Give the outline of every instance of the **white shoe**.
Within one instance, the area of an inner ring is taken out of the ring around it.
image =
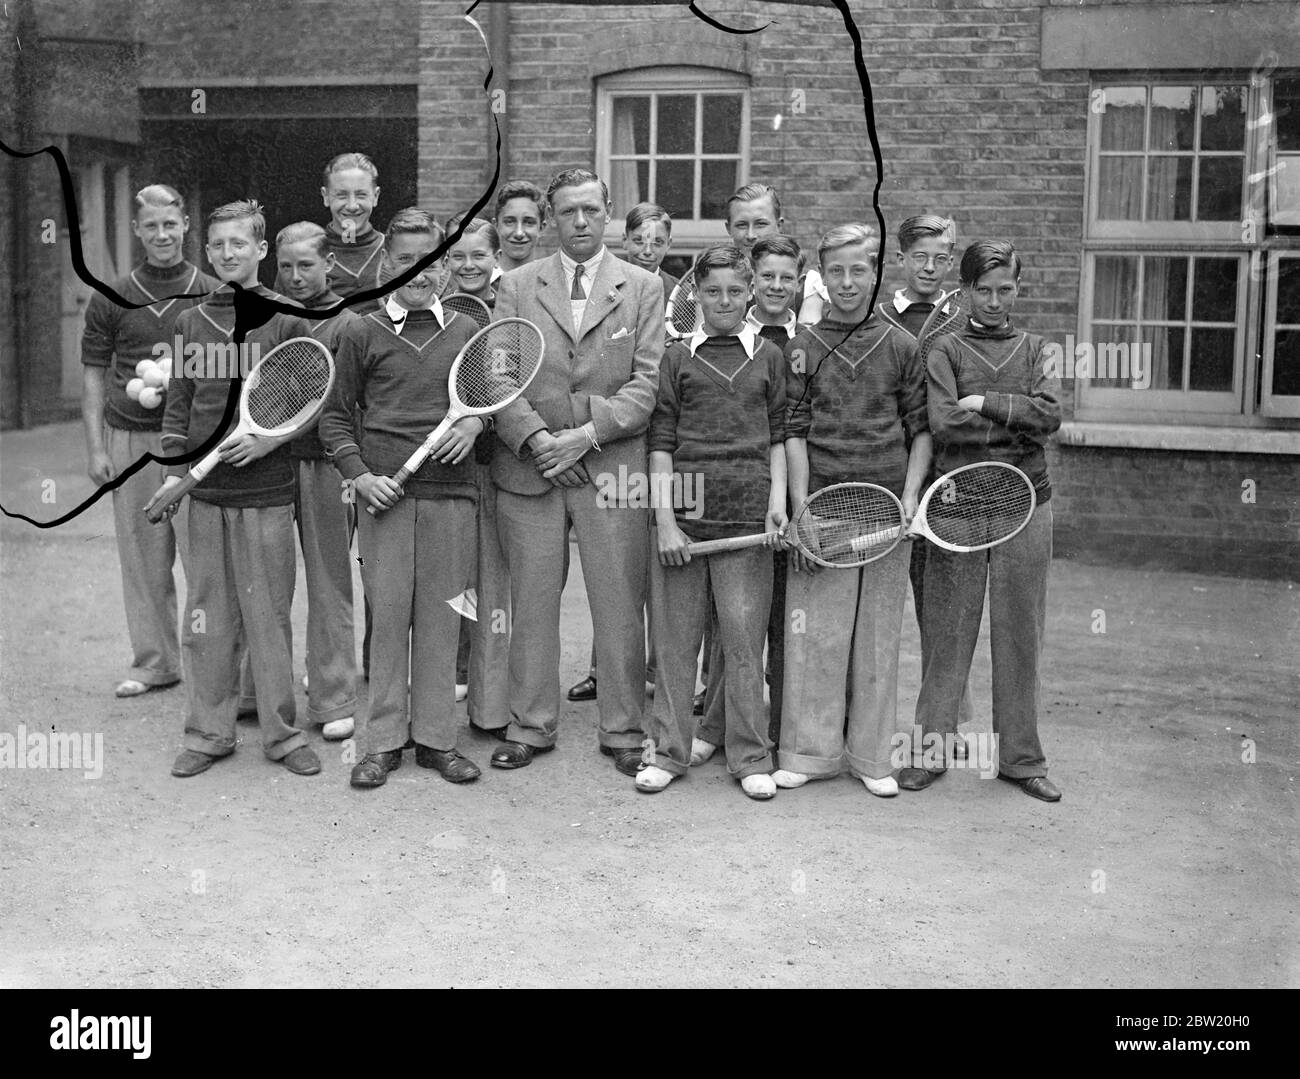
[[[654,696],[656,689],[656,683],[651,681],[645,681],[645,690],[647,695]]]
[[[334,741],[344,740],[352,736],[354,732],[354,717],[347,717],[325,723],[322,728],[322,735],[325,740]]]
[[[776,785],[771,775],[758,773],[744,777],[741,781],[741,788],[747,796],[756,800],[767,800],[773,798],[776,792]]]
[[[148,692],[149,686],[135,679],[127,679],[116,685],[114,692],[116,697],[123,698],[138,696]]]
[[[656,793],[665,789],[676,777],[673,773],[653,765],[649,765],[640,770],[635,779],[636,788],[641,791],[649,793]]]
[[[780,769],[772,773],[772,778],[777,788],[790,789],[801,787],[809,781],[809,775],[784,769]]]
[[[468,684],[456,684],[455,689],[455,702],[461,702],[467,699],[468,693]]]
[[[309,678],[307,674],[303,674],[301,681],[302,687],[305,691],[309,689]]]
[[[875,779],[864,776],[859,776],[870,793],[878,797],[892,797],[897,795],[899,790],[897,782],[891,775],[880,779]]]
[[[718,747],[713,744],[694,736],[692,740],[690,759],[690,765],[694,766],[702,764],[709,760]]]

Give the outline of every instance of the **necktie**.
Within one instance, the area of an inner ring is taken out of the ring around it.
[[[571,300],[577,301],[586,300],[586,295],[581,282],[584,271],[584,267],[581,263],[575,264],[573,283],[571,294]]]

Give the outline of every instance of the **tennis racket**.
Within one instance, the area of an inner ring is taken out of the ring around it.
[[[1027,525],[1037,505],[1033,484],[1021,470],[1003,462],[981,462],[959,467],[939,478],[924,492],[910,526],[904,528],[903,507],[893,493],[874,484],[836,484],[810,495],[794,521],[793,539],[797,547],[810,559],[820,565],[843,568],[861,566],[887,555],[901,540],[923,537],[944,549],[962,554],[987,549],[1011,539]],[[775,532],[688,545],[693,556],[761,545]]]
[[[670,339],[678,340],[691,335],[701,324],[701,315],[695,288],[695,281],[693,269],[688,269],[673,289],[666,303],[665,310],[665,323],[667,333]]]
[[[331,351],[311,337],[299,337],[282,343],[264,355],[243,380],[240,396],[238,423],[221,441],[247,433],[268,438],[282,438],[299,433],[315,422],[334,382],[335,368]],[[178,484],[158,491],[144,508],[147,518],[154,523],[161,521],[166,510],[201,482],[220,461],[220,451],[215,449],[194,465]]]
[[[440,299],[443,307],[471,318],[481,330],[491,322],[491,313],[486,303],[477,297],[467,293],[457,292]]]
[[[533,323],[521,318],[506,318],[491,324],[476,333],[462,348],[453,361],[448,382],[450,406],[445,417],[393,477],[400,487],[423,465],[434,447],[454,423],[465,417],[490,415],[509,405],[527,388],[541,366],[544,354],[544,342],[541,332]],[[370,503],[365,509],[374,517],[381,511]]]
[[[959,291],[955,290],[950,293],[942,294],[917,335],[917,339],[921,363],[925,364],[930,350],[937,339],[945,333],[954,331],[960,327],[962,314]]]

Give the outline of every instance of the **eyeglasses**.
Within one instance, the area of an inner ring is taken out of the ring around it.
[[[933,260],[936,270],[944,270],[950,268],[954,259],[948,255],[940,255],[930,256],[920,253],[915,253],[907,256],[912,266],[918,270],[923,269]]]

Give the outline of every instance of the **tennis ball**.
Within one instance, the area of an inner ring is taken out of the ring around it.
[[[146,387],[160,388],[166,384],[166,377],[158,366],[154,364],[141,376]]]
[[[125,388],[126,393],[129,398],[134,401],[139,401],[142,390],[145,388],[142,378],[133,378],[128,381]]]
[[[156,361],[147,357],[138,362],[135,368],[135,372],[138,377],[143,378],[147,370],[156,365]]]
[[[173,369],[173,361],[171,357],[166,357],[156,363],[166,378],[170,379]]]
[[[150,409],[156,408],[160,405],[162,398],[160,390],[155,387],[147,386],[140,391],[139,398],[139,403],[144,407]]]

